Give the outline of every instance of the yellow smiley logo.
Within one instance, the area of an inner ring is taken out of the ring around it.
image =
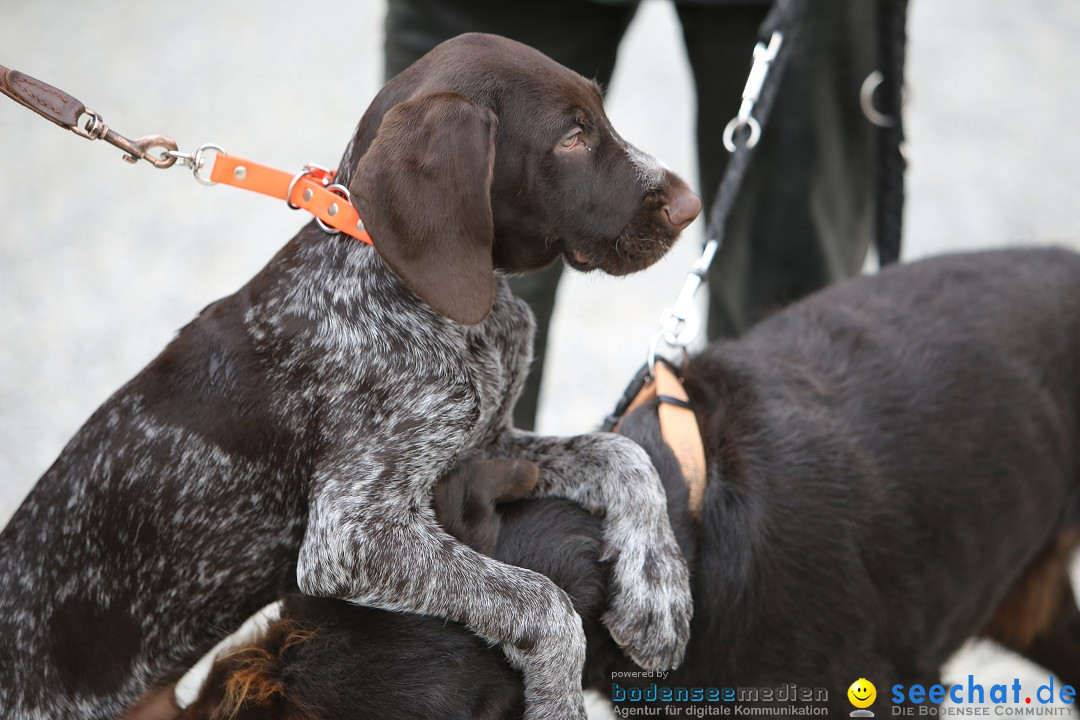
[[[848,689],[847,695],[851,704],[857,708],[867,708],[876,700],[876,689],[874,685],[864,678],[860,678],[851,685]]]

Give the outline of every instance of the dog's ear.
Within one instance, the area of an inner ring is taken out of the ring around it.
[[[377,134],[352,173],[349,188],[358,211],[374,243],[375,249],[405,285],[435,310],[457,322],[469,325],[480,323],[492,308],[496,283],[492,258],[493,222],[490,197],[497,126],[497,116],[456,93],[444,92],[418,96],[394,105],[383,115]]]
[[[510,502],[525,497],[535,486],[539,478],[539,467],[534,463],[524,459],[489,458],[460,461],[436,487],[434,493],[434,507],[438,520],[449,533],[481,553],[490,554],[495,548],[502,522],[495,505]]]

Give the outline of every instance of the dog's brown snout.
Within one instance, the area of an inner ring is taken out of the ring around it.
[[[671,224],[681,230],[691,223],[698,215],[702,207],[701,198],[687,187],[683,186],[677,189],[671,199],[663,206],[663,210]]]

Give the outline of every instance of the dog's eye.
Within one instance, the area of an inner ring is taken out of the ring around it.
[[[570,150],[584,143],[583,136],[583,131],[579,128],[566,135],[559,141],[558,146],[563,149]]]

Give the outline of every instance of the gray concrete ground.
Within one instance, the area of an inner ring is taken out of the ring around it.
[[[148,362],[202,306],[243,284],[304,221],[270,200],[226,188],[203,189],[183,171],[126,165],[110,146],[78,140],[0,98],[0,465],[0,524],[94,408]],[[381,79],[382,2],[325,2],[306,7],[278,0],[193,1],[168,5],[124,0],[96,3],[0,0],[0,61],[66,89],[87,102],[122,134],[171,134],[185,150],[212,140],[241,155],[285,169],[311,160],[333,165]],[[1015,243],[1063,243],[1080,248],[1080,213],[1073,202],[1080,174],[1080,146],[1074,129],[1080,98],[1073,81],[1080,62],[1080,3],[1064,0],[988,3],[977,0],[915,0],[911,8],[908,113],[911,162],[905,236],[905,258]],[[561,290],[541,419],[542,429],[558,433],[589,430],[608,409],[640,362],[660,311],[675,295],[702,236],[697,223],[669,258],[644,274],[623,280],[574,275]],[[692,151],[692,89],[673,10],[667,3],[649,0],[630,29],[610,95],[609,112],[621,133],[690,178],[696,177]],[[1019,676],[1029,688],[1046,681],[1047,674],[985,644],[960,653],[947,670],[951,680],[973,673],[986,685]]]

